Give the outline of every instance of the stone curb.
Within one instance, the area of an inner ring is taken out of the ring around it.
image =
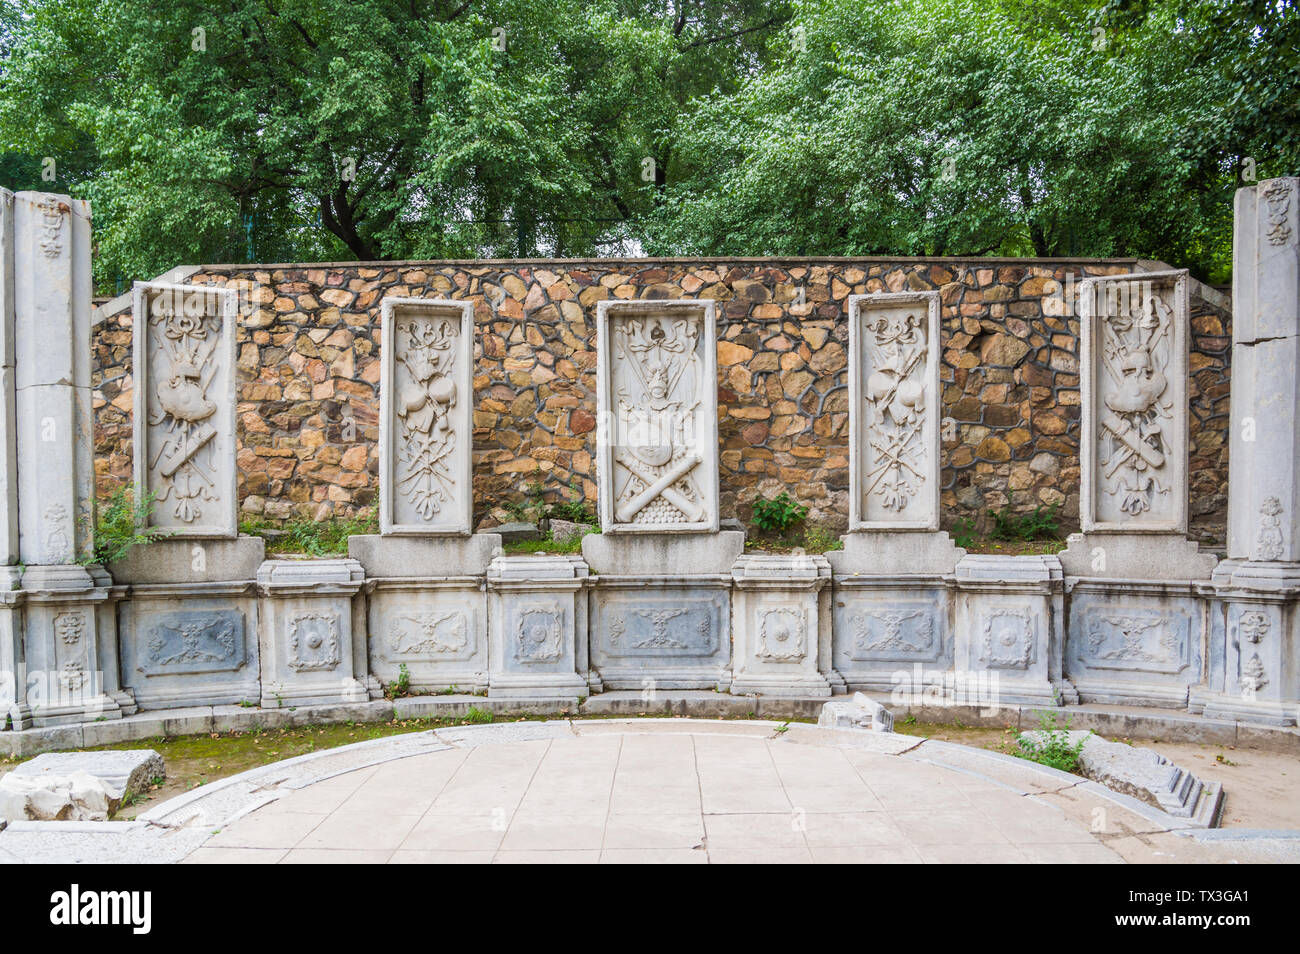
[[[498,715],[565,715],[573,710],[572,704],[563,700],[518,698],[498,699],[467,695],[438,695],[277,709],[249,708],[231,705],[149,711],[118,720],[0,732],[0,754],[26,758],[42,752],[132,743],[151,738],[349,722],[384,722],[393,719],[462,718],[472,707]],[[1038,728],[1043,713],[1068,719],[1073,729],[1090,729],[1101,736],[1248,747],[1300,755],[1300,729],[1207,718],[1173,710],[1119,711],[1086,705],[1054,708],[1033,705],[1005,706],[992,713],[975,706],[930,707],[889,704],[888,694],[865,692],[870,697],[887,705],[898,723],[909,716],[940,723],[958,721],[971,726],[1010,727],[1018,731]],[[826,698],[783,699],[733,695],[705,690],[658,691],[655,703],[645,704],[638,689],[591,694],[578,708],[578,714],[628,716],[657,714],[697,718],[816,719]]]

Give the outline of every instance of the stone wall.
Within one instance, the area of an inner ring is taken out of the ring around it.
[[[1077,278],[1143,270],[1136,260],[805,259],[695,260],[397,263],[204,267],[186,281],[239,288],[245,297],[239,332],[239,491],[242,515],[275,519],[367,515],[377,503],[380,301],[386,295],[467,298],[475,303],[474,454],[475,523],[506,519],[502,504],[523,499],[528,484],[545,484],[549,499],[595,502],[595,303],[603,299],[710,297],[718,300],[718,385],[722,516],[748,521],[753,498],[787,489],[811,508],[810,520],[841,529],[846,525],[848,484],[847,295],[930,288],[942,292],[944,415],[942,525],[970,517],[987,524],[989,508],[1027,512],[1042,504],[1060,504],[1066,527],[1078,519],[1080,409],[1077,318],[1071,298]],[[1191,514],[1201,526],[1221,525],[1226,504],[1230,318],[1221,296],[1193,282],[1190,408]],[[100,494],[131,478],[131,311],[116,303],[102,308],[94,337],[96,469]]]

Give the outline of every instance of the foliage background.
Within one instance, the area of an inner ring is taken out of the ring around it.
[[[1162,259],[1213,282],[1229,279],[1232,191],[1249,180],[1300,172],[1300,16],[1294,3],[1241,0],[885,0],[255,0],[218,5],[196,0],[0,0],[0,185],[67,192],[92,199],[96,211],[97,281],[104,292],[180,263],[612,254],[1005,255],[1139,256]]]

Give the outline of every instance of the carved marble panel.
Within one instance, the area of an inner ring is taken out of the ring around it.
[[[715,309],[713,300],[642,301],[603,301],[598,304],[598,416],[599,496],[603,532],[717,531],[718,509]]]
[[[978,660],[986,669],[1027,670],[1036,661],[1038,614],[1026,606],[997,606],[980,609],[977,619]]]
[[[603,635],[601,647],[605,656],[617,657],[710,657],[719,650],[719,628],[717,623],[721,610],[721,599],[715,598],[708,600],[647,599],[634,605],[608,606],[601,618]]]
[[[1074,659],[1092,670],[1114,670],[1165,675],[1179,674],[1189,666],[1194,623],[1190,613],[1182,609],[1129,606],[1109,601],[1106,605],[1091,604],[1082,612],[1079,629],[1070,632]]]
[[[836,626],[836,635],[841,643],[840,658],[853,661],[935,661],[940,656],[942,639],[936,606],[928,601],[905,601],[859,606],[838,615],[845,627]]]
[[[247,664],[244,614],[237,609],[184,611],[161,614],[147,619],[145,637],[136,670],[148,677],[236,671]]]
[[[939,529],[940,454],[939,325],[939,292],[910,292],[893,294],[850,295],[850,529]]]
[[[758,659],[769,662],[788,663],[801,663],[808,654],[808,609],[800,605],[759,609],[758,637],[755,654]]]
[[[380,456],[381,532],[385,534],[469,534],[471,530],[472,496],[471,482],[472,446],[473,304],[462,300],[387,298],[382,303]]]
[[[1187,526],[1188,374],[1188,279],[1186,270],[1087,279],[1080,283],[1082,384],[1081,521],[1084,531],[1185,531]]]
[[[287,666],[296,672],[325,672],[337,669],[341,661],[340,622],[337,614],[329,612],[301,612],[288,615],[286,622],[286,644],[288,652]]]
[[[206,537],[236,536],[236,421],[235,417],[237,293],[229,289],[138,282],[134,289],[134,364],[136,401],[133,422],[136,479],[156,500],[149,524],[167,528],[175,535]]]

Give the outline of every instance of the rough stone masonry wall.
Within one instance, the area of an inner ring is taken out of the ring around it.
[[[954,420],[943,446],[943,526],[965,517],[987,525],[990,508],[1028,512],[1040,504],[1060,504],[1065,525],[1078,519],[1080,413],[1078,317],[1064,298],[1066,278],[1138,271],[1135,260],[693,260],[407,263],[207,267],[187,281],[244,288],[251,297],[239,327],[239,474],[242,515],[275,519],[365,515],[377,501],[380,302],[384,295],[450,297],[475,301],[474,485],[476,522],[494,525],[535,480],[547,486],[550,498],[595,502],[595,303],[602,299],[705,297],[719,299],[718,352],[722,515],[748,521],[753,498],[786,490],[811,507],[810,520],[841,529],[846,525],[848,480],[847,295],[854,293],[936,288],[942,294],[944,414]],[[1221,522],[1226,500],[1230,315],[1192,294],[1191,513],[1203,523]],[[100,494],[131,479],[131,317],[129,308],[101,321],[94,337],[96,466]]]

